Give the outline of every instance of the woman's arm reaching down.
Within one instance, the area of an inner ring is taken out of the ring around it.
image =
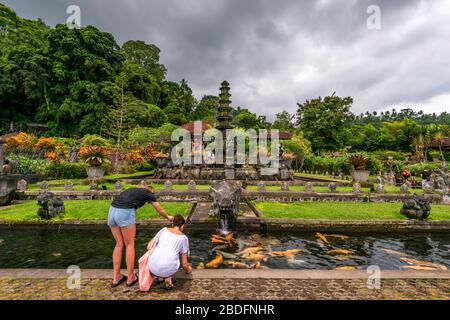
[[[152,205],[159,214],[163,217],[170,221],[174,220],[173,219],[173,217],[168,214],[161,206],[159,203],[160,202],[152,202]]]
[[[188,263],[188,254],[186,253],[182,254],[181,255],[181,264],[184,271],[188,274],[192,272],[192,268],[191,264]]]

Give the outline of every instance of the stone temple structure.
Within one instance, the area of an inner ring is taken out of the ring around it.
[[[291,166],[292,160],[282,159],[282,150],[280,149],[278,153],[279,163],[279,169],[274,173],[267,174],[266,170],[271,164],[264,164],[259,160],[255,163],[249,163],[249,161],[239,164],[235,161],[231,164],[226,162],[226,148],[235,141],[227,141],[226,136],[227,130],[235,128],[232,123],[233,117],[233,109],[230,105],[231,101],[230,87],[228,81],[223,81],[221,85],[219,97],[219,104],[217,107],[217,123],[215,127],[221,134],[223,143],[222,150],[215,150],[215,154],[214,159],[217,159],[219,152],[222,152],[223,163],[216,163],[210,159],[205,160],[205,155],[200,164],[196,161],[191,161],[191,164],[183,163],[176,166],[170,157],[160,157],[156,159],[158,166],[155,172],[154,178],[159,179],[182,180],[237,180],[246,181],[273,180],[284,181],[293,180],[294,176]],[[182,126],[182,127],[190,132],[193,143],[193,152],[197,151],[205,153],[205,144],[202,139],[202,145],[195,145],[195,134],[194,130],[195,126],[192,122]],[[284,140],[289,139],[293,136],[288,132],[278,132],[278,140]],[[202,121],[200,126],[202,134],[214,126]],[[268,142],[277,136],[274,131],[268,130],[267,135]],[[234,150],[235,156],[237,148],[235,146]],[[248,160],[248,153],[245,158]]]

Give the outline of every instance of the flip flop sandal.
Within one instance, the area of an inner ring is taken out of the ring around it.
[[[111,283],[111,288],[114,288],[118,286],[123,283],[123,282],[127,280],[127,276],[122,275],[121,279],[116,283]]]
[[[126,286],[129,287],[133,286],[135,284],[139,281],[138,275],[136,274],[135,273],[136,279],[134,280],[130,283],[126,283]]]

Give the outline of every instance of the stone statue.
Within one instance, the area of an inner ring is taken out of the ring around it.
[[[64,203],[62,199],[56,197],[53,193],[46,191],[47,192],[40,193],[37,199],[38,201],[38,205],[42,207],[37,212],[38,216],[45,220],[49,220],[55,217],[64,212],[65,208],[64,207]]]
[[[384,184],[379,183],[381,184],[377,184],[376,188],[376,192],[379,194],[381,194],[385,193],[385,189],[383,185]]]
[[[407,194],[411,193],[409,191],[409,185],[407,183],[403,183],[400,188],[400,193],[403,194]]]
[[[428,182],[424,182],[423,185],[422,189],[423,189],[424,194],[431,194],[433,193],[433,189],[430,183]]]
[[[307,182],[305,186],[305,191],[309,193],[315,192],[313,190],[313,183],[309,182]]]
[[[357,182],[356,181],[353,185],[353,193],[357,194],[361,193],[361,185]]]
[[[43,190],[48,190],[49,186],[49,183],[48,182],[44,180],[44,182],[43,180],[40,184],[40,189]]]
[[[196,191],[196,184],[194,180],[190,180],[188,184],[188,191]]]
[[[123,190],[123,186],[120,180],[117,180],[114,185],[115,190],[119,190],[119,191]]]
[[[422,220],[427,218],[430,214],[431,207],[430,202],[428,198],[422,196],[414,195],[414,198],[404,201],[402,209],[400,211],[401,213],[410,219],[418,219]]]
[[[228,181],[223,180],[223,181],[213,184],[210,189],[210,194],[212,198],[212,204],[211,209],[212,213],[216,215],[221,216],[225,215],[229,218],[237,218],[239,211],[239,205],[241,193],[241,188],[235,185]]]
[[[64,183],[64,190],[67,191],[72,191],[73,189],[73,184],[70,180]]]
[[[332,193],[336,193],[337,191],[337,187],[335,183],[331,182],[328,186],[330,192]]]
[[[284,182],[281,182],[281,191],[289,191],[289,185],[286,181],[282,181]]]
[[[89,189],[92,190],[98,190],[98,184],[96,180],[94,180],[96,179],[92,180],[89,186]]]
[[[445,195],[449,194],[450,190],[450,175],[446,166],[446,164],[442,164],[440,168],[434,171],[431,176],[431,184],[434,190]]]
[[[26,180],[22,179],[17,182],[17,189],[21,192],[25,192],[27,189],[28,184]]]
[[[164,184],[164,190],[168,192],[172,191],[173,187],[173,185],[171,181],[170,180],[166,180]]]
[[[259,181],[257,187],[258,191],[266,191],[266,187],[264,182],[263,181]]]

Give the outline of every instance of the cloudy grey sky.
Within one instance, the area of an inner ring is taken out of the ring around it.
[[[272,119],[273,114],[282,110],[295,111],[297,102],[333,93],[354,98],[353,113],[407,107],[432,112],[450,111],[450,0],[236,0],[0,0],[25,18],[41,18],[48,24],[66,23],[66,9],[71,3],[81,7],[81,25],[92,25],[114,34],[120,44],[131,39],[140,39],[157,45],[161,50],[161,61],[168,69],[168,79],[176,81],[186,78],[198,99],[205,94],[218,94],[219,83],[226,78],[231,84],[233,106],[241,105]],[[367,25],[369,5],[378,5],[381,10],[381,30],[368,30]]]

